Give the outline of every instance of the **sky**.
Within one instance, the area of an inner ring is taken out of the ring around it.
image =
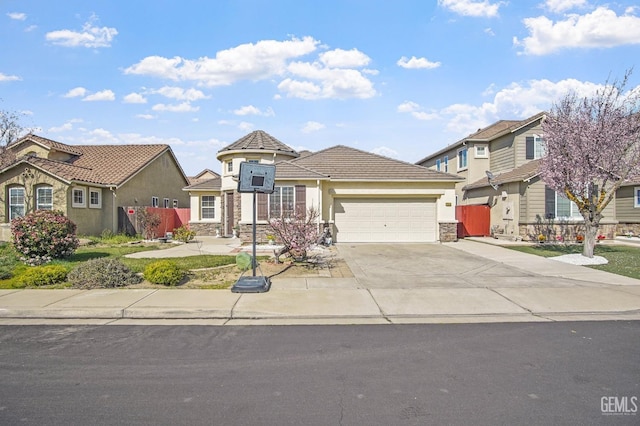
[[[549,108],[570,90],[586,97],[606,82],[621,78],[634,67],[627,89],[640,86],[640,5],[637,1],[537,0],[222,0],[210,1],[128,0],[4,0],[0,4],[0,109],[21,114],[21,124],[39,135],[68,144],[169,144],[186,174],[192,176],[207,168],[219,172],[218,150],[255,130],[263,130],[294,149],[316,151],[340,144],[412,163],[500,119],[523,119]]]

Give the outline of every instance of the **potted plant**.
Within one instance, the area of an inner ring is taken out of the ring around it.
[[[537,237],[538,242],[541,244],[543,244],[546,240],[546,236],[542,234],[539,234]]]
[[[269,245],[275,245],[275,239],[276,241],[275,235],[271,234],[267,234],[266,237],[267,241]]]
[[[598,243],[607,238],[606,237],[606,236],[602,234],[598,234],[596,238]]]
[[[237,238],[238,237],[239,237],[240,230],[240,226],[239,225],[235,225],[233,228],[233,236]]]
[[[583,243],[584,239],[584,236],[582,234],[578,234],[577,236],[576,234],[576,240],[578,244]]]

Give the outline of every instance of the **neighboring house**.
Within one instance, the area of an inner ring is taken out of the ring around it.
[[[319,212],[318,226],[329,226],[335,242],[422,242],[451,241],[456,239],[455,202],[455,183],[460,179],[454,176],[345,146],[335,146],[315,153],[305,152],[299,153],[263,131],[255,131],[219,151],[217,157],[222,162],[222,177],[192,184],[184,189],[191,195],[191,216],[190,227],[202,235],[214,235],[217,228],[221,235],[231,235],[237,227],[243,240],[250,241],[253,218],[253,194],[237,193],[237,176],[242,161],[275,164],[276,180],[274,194],[257,194],[257,226],[260,240],[264,241],[270,219],[313,208]]]
[[[533,239],[542,232],[561,234],[571,238],[581,231],[583,220],[575,204],[562,195],[550,190],[539,177],[539,160],[544,154],[543,136],[541,124],[545,112],[541,112],[524,120],[501,120],[464,138],[445,148],[420,160],[417,164],[435,170],[440,170],[459,175],[463,180],[456,184],[456,197],[458,206],[484,205],[489,206],[487,222],[491,227],[484,232],[512,238]],[[616,203],[612,202],[604,211],[600,232],[612,239],[616,231]]]
[[[181,190],[188,182],[169,145],[68,145],[35,135],[29,134],[7,147],[16,155],[16,160],[0,171],[0,205],[3,214],[0,223],[0,240],[10,240],[10,220],[36,209],[53,209],[63,211],[77,226],[77,234],[98,235],[104,230],[119,232],[118,211],[129,206],[176,207],[188,207],[189,197]]]
[[[631,232],[635,235],[640,235],[640,181],[626,183],[616,192],[615,209],[618,222],[617,229],[618,234],[626,234]]]

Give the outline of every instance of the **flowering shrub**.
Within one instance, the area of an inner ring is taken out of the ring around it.
[[[576,239],[578,242],[582,242],[584,240],[584,236],[580,234],[579,233],[576,237]]]
[[[312,207],[306,212],[297,212],[289,217],[285,217],[270,220],[270,225],[274,233],[277,237],[284,245],[283,253],[289,252],[295,260],[302,260],[306,259],[308,250],[317,243],[318,235],[318,226],[316,222],[319,215],[318,211]]]
[[[546,240],[546,236],[542,234],[539,234],[537,238],[539,242],[544,242]]]
[[[24,263],[32,265],[40,265],[56,258],[62,258],[70,256],[78,246],[79,241],[75,234],[76,230],[76,225],[66,217],[61,211],[41,210],[36,211],[15,219],[11,223],[11,230],[15,249],[19,252]]]
[[[600,234],[597,236],[597,240],[600,241],[606,239],[606,236],[602,234]]]

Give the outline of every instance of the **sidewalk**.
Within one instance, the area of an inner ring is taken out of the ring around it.
[[[465,288],[449,287],[385,289],[366,289],[359,286],[357,278],[274,278],[270,292],[257,294],[239,294],[226,290],[151,289],[115,290],[0,290],[0,324],[187,324],[236,325],[331,324],[396,324],[419,323],[522,322],[590,320],[640,320],[640,281],[580,266],[571,265],[506,249],[499,246],[476,241],[463,240],[447,245],[461,251],[495,261],[531,273],[536,285],[492,286]],[[152,253],[157,257],[173,251],[170,255],[218,251],[228,253],[237,252],[240,248],[236,241],[203,241],[199,248],[192,243]]]

